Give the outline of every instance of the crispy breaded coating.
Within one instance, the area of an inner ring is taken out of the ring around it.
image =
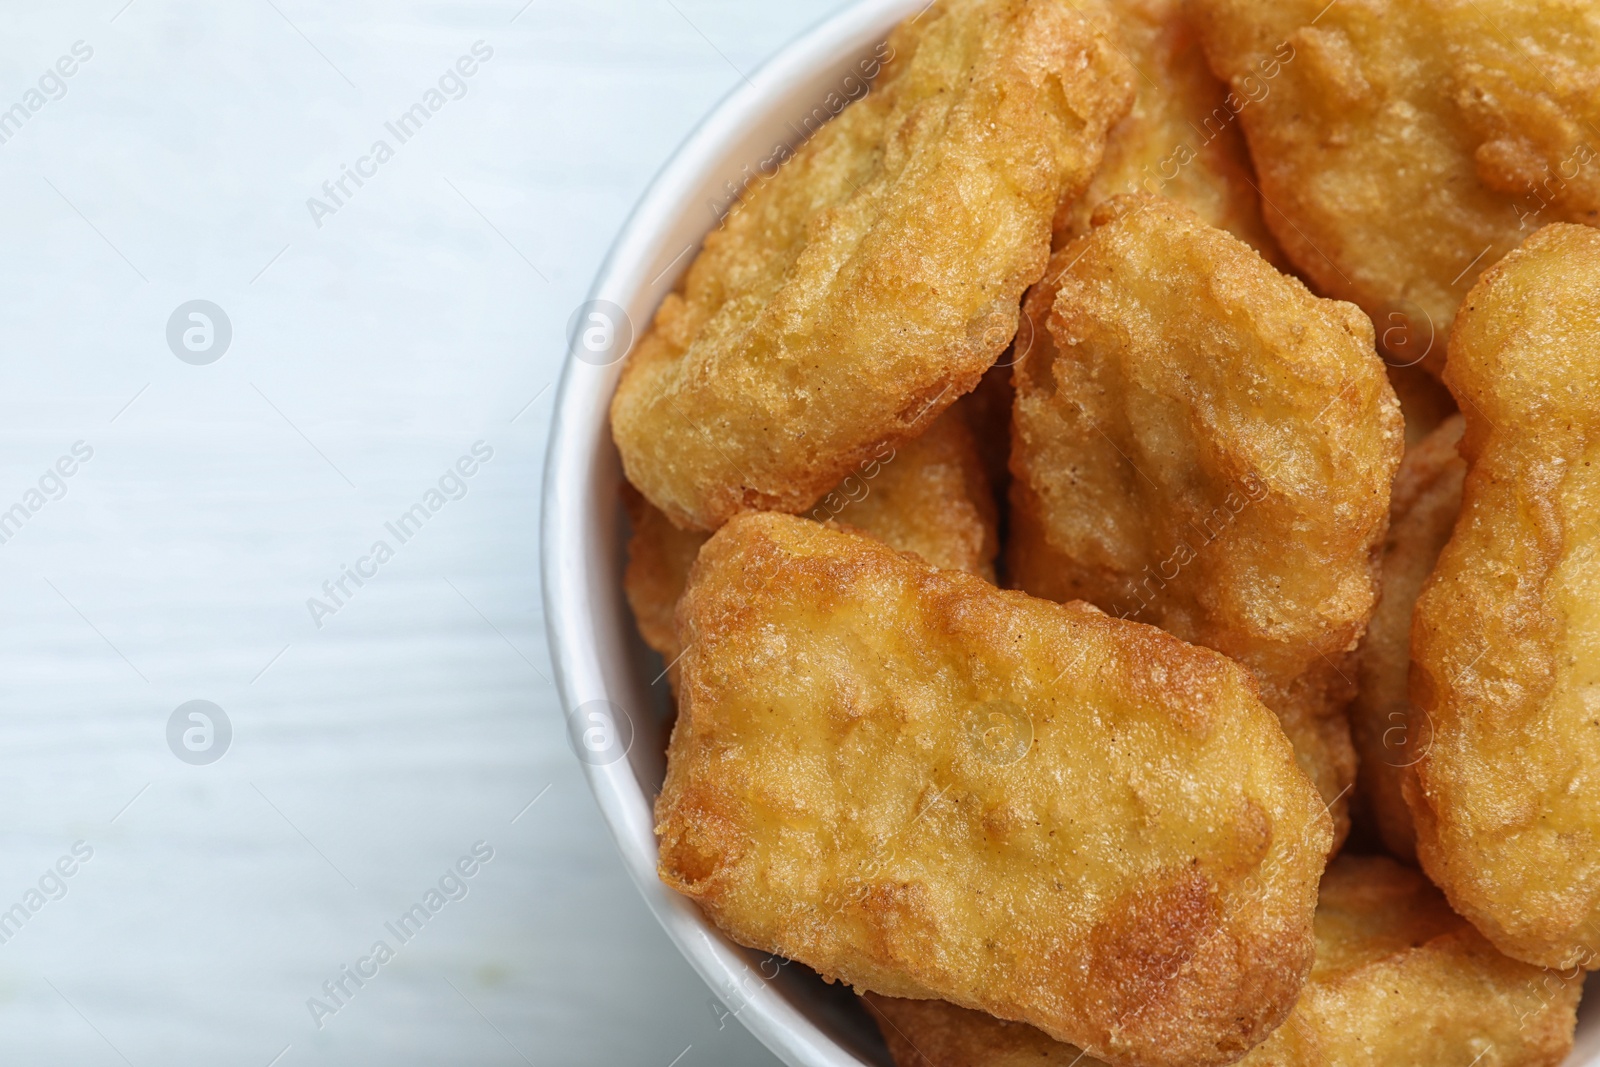
[[[1311,977],[1289,1021],[1239,1064],[1243,1067],[1393,1067],[1400,1064],[1434,1067],[1557,1067],[1571,1049],[1582,982],[1577,972],[1549,972],[1503,956],[1451,908],[1424,876],[1385,857],[1342,856],[1330,865],[1323,881],[1316,916],[1316,961]]]
[[[1053,216],[1062,197],[1080,191],[1098,165],[1106,129],[1129,105],[1132,75],[1096,22],[1097,0],[947,0],[900,26],[889,38],[893,52],[873,90],[827,123],[773,177],[753,182],[723,227],[709,235],[679,290],[668,296],[626,364],[610,409],[613,431],[629,481],[679,526],[711,530],[745,510],[806,511],[829,488],[884,449],[916,435],[976,382],[1012,340],[1021,294],[1045,269]]]
[[[1379,342],[1396,362],[1421,361],[1437,374],[1441,370],[1453,316],[1477,276],[1544,223],[1596,220],[1600,189],[1600,23],[1589,0],[1203,0],[1195,0],[1195,14],[1212,69],[1242,95],[1252,86],[1260,98],[1240,112],[1261,186],[1266,220],[1291,260],[1323,293],[1360,304],[1377,326]]]
[[[1454,415],[1404,455],[1392,492],[1390,525],[1384,547],[1378,603],[1358,653],[1358,694],[1349,709],[1352,736],[1358,755],[1357,802],[1379,834],[1385,848],[1405,861],[1415,862],[1415,831],[1400,787],[1406,768],[1427,745],[1427,720],[1412,722],[1408,684],[1411,656],[1411,622],[1417,598],[1453,530],[1459,512],[1466,465],[1456,451],[1463,427],[1461,415]]]
[[[1600,231],[1557,223],[1542,229],[1483,276],[1467,298],[1452,336],[1445,378],[1466,418],[1461,453],[1468,463],[1460,517],[1417,603],[1412,628],[1411,698],[1415,711],[1431,717],[1432,736],[1404,789],[1416,823],[1418,859],[1454,905],[1506,954],[1549,967],[1600,967],[1600,719],[1596,696],[1600,673],[1600,359]]]
[[[1182,0],[1112,0],[1109,4],[1124,53],[1138,72],[1133,107],[1109,133],[1102,164],[1084,194],[1069,203],[1063,226],[1058,227],[1057,244],[1089,232],[1094,209],[1114,195],[1140,193],[1164,196],[1184,204],[1210,224],[1234,233],[1276,264],[1286,263],[1263,220],[1248,153],[1236,116],[1249,100],[1229,90],[1211,73]]]
[[[1353,305],[1313,297],[1299,281],[1280,274],[1242,242],[1161,197],[1119,197],[1105,204],[1096,230],[1058,252],[1046,281],[1030,292],[1025,307],[1036,341],[1017,369],[1013,434],[1012,533],[1007,552],[1009,580],[1021,589],[1056,600],[1084,599],[1113,614],[1156,624],[1186,640],[1224,652],[1251,670],[1335,817],[1336,840],[1343,840],[1355,763],[1343,707],[1353,695],[1353,652],[1376,602],[1376,558],[1387,523],[1389,489],[1404,446],[1399,407],[1374,348],[1370,324]]]
[[[821,522],[835,520],[867,533],[902,551],[912,551],[936,566],[966,571],[994,582],[998,549],[997,508],[972,432],[967,423],[969,396],[936,421],[924,435],[868,461],[820,500],[807,516]],[[626,484],[624,494],[632,527],[623,585],[642,637],[669,665],[669,676],[676,686],[674,664],[682,650],[674,631],[674,613],[697,554],[710,534],[678,529],[662,513]]]
[[[960,1007],[942,1000],[916,1000],[866,994],[862,1001],[884,1037],[896,1067],[1106,1067],[1105,1063],[1026,1024],[1002,1020],[983,1012]]]
[[[834,520],[871,535],[898,550],[912,552],[938,567],[964,571],[994,582],[998,543],[996,502],[973,434],[960,407],[949,410],[922,436],[892,449],[885,445],[882,458],[871,461],[864,470],[850,476],[803,515],[820,522]]]
[[[1331,844],[1331,821],[1246,671],[1222,656],[1081,604],[1057,605],[898,553],[871,538],[767,512],[733,519],[703,547],[677,615],[683,656],[679,713],[656,811],[662,880],[693,899],[735,941],[794,959],[860,990],[914,998],[939,997],[1037,1026],[1117,1064],[1225,1064],[1259,1040],[1288,1013],[1309,968],[1315,888]]]
[[[1511,198],[1524,235],[1542,223],[1564,220],[1592,225],[1600,220],[1600,132],[1594,124],[1600,117],[1600,25],[1593,5],[1585,0],[1455,0],[1440,7],[1452,65],[1453,100],[1469,131],[1477,177],[1489,188]]]
[[[1288,1021],[1237,1063],[1243,1067],[1557,1067],[1571,1049],[1581,984],[1574,974],[1541,970],[1500,955],[1471,925],[1451,912],[1444,898],[1422,876],[1386,858],[1342,856],[1331,863],[1323,880],[1315,922],[1317,957],[1309,982]],[[871,996],[867,1000],[898,1067],[1103,1067],[1098,1061],[1029,1027],[937,1001],[917,1001]]]

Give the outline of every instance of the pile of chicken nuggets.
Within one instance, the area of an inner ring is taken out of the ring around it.
[[[1600,963],[1600,235],[1600,7],[1591,0],[941,0],[893,30],[873,86],[746,190],[628,356],[610,409],[632,531],[625,587],[644,641],[662,656],[677,710],[656,810],[660,877],[738,943],[800,963],[859,992],[898,1067],[1312,1065],[1556,1066],[1570,1051],[1583,977]]]

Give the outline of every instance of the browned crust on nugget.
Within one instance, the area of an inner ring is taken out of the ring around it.
[[[735,518],[702,549],[677,619],[684,648],[680,714],[656,811],[663,881],[694,899],[736,941],[804,962],[826,976],[894,997],[940,997],[1034,1025],[1116,1064],[1225,1064],[1261,1039],[1290,1009],[1310,962],[1314,888],[1331,841],[1331,822],[1247,672],[1222,656],[1081,604],[1055,605],[929,564],[864,537],[774,513]]]
[[[1341,856],[1330,865],[1322,884],[1316,920],[1317,963],[1290,1019],[1239,1062],[1240,1067],[1393,1067],[1398,1064],[1438,1067],[1557,1067],[1571,1050],[1582,983],[1572,974],[1541,970],[1502,956],[1464,920],[1452,913],[1443,897],[1422,876],[1385,858]],[[940,1001],[914,1001],[869,995],[866,1000],[898,1067],[1101,1067],[1100,1062],[1034,1029]]]

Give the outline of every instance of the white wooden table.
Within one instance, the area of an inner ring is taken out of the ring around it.
[[[676,954],[627,883],[567,747],[547,663],[536,570],[539,476],[567,320],[631,203],[684,134],[751,67],[827,12],[830,1],[506,0],[490,3],[120,0],[39,5],[10,0],[0,33],[0,361],[0,1061],[9,1064],[755,1064],[775,1062],[734,1022],[719,1029],[709,993]],[[168,745],[168,719],[191,699],[221,707],[232,735],[220,760],[221,732]],[[192,300],[211,301],[232,329],[181,314],[170,345],[168,319]],[[388,526],[419,502],[422,516],[397,533]]]

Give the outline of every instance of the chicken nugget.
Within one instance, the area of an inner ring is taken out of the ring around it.
[[[1031,1024],[1117,1064],[1226,1064],[1258,1041],[1289,1012],[1311,963],[1311,915],[1332,832],[1324,807],[1246,671],[1223,656],[1082,604],[1055,605],[895,551],[871,538],[773,512],[734,518],[703,547],[679,608],[680,710],[656,811],[662,881],[693,899],[737,942],[788,957],[862,990],[913,998],[939,997]]]
[[[1048,279],[1030,292],[1025,306],[1036,340],[1016,372],[1008,576],[1020,589],[1055,600],[1084,599],[1117,616],[1153,623],[1184,639],[1224,652],[1251,670],[1335,817],[1337,841],[1347,829],[1346,796],[1357,769],[1343,707],[1353,695],[1353,652],[1376,602],[1376,557],[1386,528],[1390,486],[1403,449],[1402,419],[1365,317],[1352,305],[1316,298],[1298,280],[1280,274],[1244,243],[1161,197],[1119,197],[1103,205],[1097,229],[1057,253]]]
[[[972,573],[994,583],[998,544],[996,503],[973,433],[964,417],[968,409],[957,407],[944,414],[925,435],[894,448],[882,445],[881,456],[866,463],[860,471],[847,477],[804,515],[819,522],[834,520],[868,534],[899,550],[913,552],[935,566]]]
[[[1600,293],[1600,231],[1555,223],[1542,229],[1483,276],[1467,297],[1452,336],[1445,380],[1464,410],[1465,432],[1459,449],[1468,464],[1459,519],[1416,605],[1412,628],[1411,704],[1433,727],[1403,788],[1416,824],[1418,858],[1455,907],[1506,954],[1547,967],[1600,967],[1600,704],[1600,557]]]
[[[1056,1041],[1034,1026],[1000,1019],[983,1012],[960,1007],[943,1000],[912,1000],[866,993],[861,1000],[878,1026],[896,1067],[1106,1067],[1105,1063],[1070,1044]]]
[[[1384,548],[1378,603],[1358,653],[1358,696],[1349,709],[1352,737],[1359,759],[1356,800],[1390,853],[1407,861],[1415,861],[1415,831],[1400,787],[1407,765],[1427,746],[1428,723],[1411,721],[1408,679],[1411,661],[1410,636],[1413,610],[1419,594],[1454,527],[1459,512],[1466,465],[1456,451],[1464,420],[1455,414],[1405,454],[1392,491],[1390,525]],[[1417,745],[1407,744],[1413,728],[1421,732]]]
[[[1208,223],[1234,233],[1276,264],[1287,264],[1263,221],[1245,141],[1235,119],[1242,102],[1211,73],[1182,0],[1114,0],[1109,4],[1125,54],[1138,73],[1135,102],[1127,115],[1110,132],[1101,166],[1083,195],[1068,203],[1063,224],[1058,226],[1057,244],[1089,232],[1094,209],[1114,195],[1130,193],[1161,195],[1184,204]]]
[[[1238,1062],[1239,1067],[1557,1067],[1571,1049],[1581,984],[1576,975],[1542,970],[1500,955],[1471,925],[1451,912],[1443,896],[1420,875],[1386,858],[1341,856],[1330,864],[1322,884],[1315,922],[1316,964],[1289,1021]],[[1003,1021],[940,1001],[910,1001],[871,995],[867,1001],[898,1067],[1104,1067],[1101,1063],[1031,1027]]]
[[[1454,314],[1478,275],[1540,226],[1553,221],[1595,222],[1600,196],[1600,27],[1589,0],[1365,0],[1330,4],[1325,0],[1196,0],[1196,16],[1212,70],[1250,102],[1239,111],[1258,174],[1266,220],[1290,259],[1323,293],[1360,304],[1377,325],[1379,341],[1394,362],[1418,362],[1439,373]]]
[[[966,418],[970,395],[937,420],[923,436],[884,452],[823,497],[809,515],[818,521],[838,520],[901,550],[914,552],[936,566],[967,571],[993,582],[998,543],[996,503]],[[678,528],[628,485],[624,493],[632,527],[623,585],[642,637],[669,664],[669,680],[676,686],[676,662],[682,650],[674,631],[674,612],[695,559],[709,534]]]
[[[1106,130],[1129,106],[1132,73],[1104,35],[1095,0],[947,0],[897,28],[878,85],[820,129],[773,177],[749,184],[738,209],[715,231],[628,360],[611,405],[612,429],[629,481],[679,526],[713,530],[735,512],[770,509],[799,513],[882,448],[913,437],[977,382],[1014,336],[1021,294],[1045,269],[1054,214],[1063,196],[1081,191],[1099,161]]]

